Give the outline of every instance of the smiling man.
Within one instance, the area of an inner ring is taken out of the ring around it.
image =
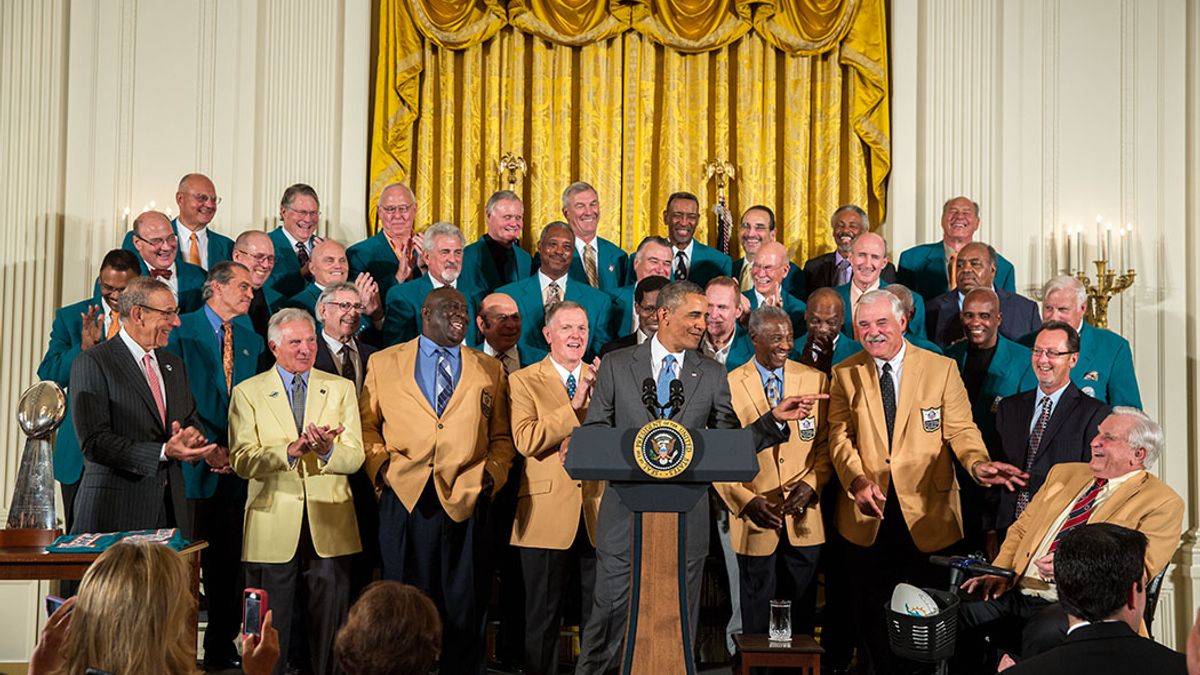
[[[380,499],[380,544],[384,578],[412,584],[428,591],[443,616],[445,641],[440,663],[441,672],[483,675],[486,671],[485,627],[492,569],[489,517],[493,495],[504,486],[514,455],[510,424],[507,380],[499,361],[461,345],[469,324],[465,297],[457,290],[445,287],[430,291],[423,306],[423,334],[416,339],[376,352],[366,378],[360,408],[367,455],[367,474],[382,491]]]
[[[524,207],[519,197],[513,191],[501,190],[492,194],[485,205],[486,231],[478,240],[463,249],[463,269],[465,273],[458,288],[470,303],[476,303],[484,297],[504,285],[514,283],[530,276],[533,270],[533,258],[520,245],[524,224]]]
[[[732,261],[728,255],[694,240],[695,230],[700,221],[699,201],[695,195],[687,192],[677,192],[669,195],[663,217],[672,249],[672,280],[689,280],[703,288],[712,278],[719,276],[730,276],[732,272]]]
[[[264,232],[257,230],[248,230],[239,235],[234,244],[232,259],[249,269],[251,284],[254,290],[248,314],[256,333],[265,341],[267,337],[267,328],[271,314],[282,306],[284,298],[267,284],[275,264],[274,247],[269,236]]]
[[[862,296],[869,291],[885,288],[891,284],[882,278],[882,272],[890,265],[886,240],[876,233],[866,232],[854,239],[851,246],[852,275],[849,283],[834,287],[841,296],[846,309],[842,331],[849,336],[857,338],[855,328],[852,324],[855,310]],[[909,322],[906,333],[920,337],[925,336],[924,321]],[[913,298],[913,312],[916,317],[925,317],[925,304],[919,295],[911,294]]]
[[[866,212],[859,206],[852,204],[846,204],[835,210],[830,219],[830,225],[836,250],[812,258],[805,263],[806,288],[810,294],[820,288],[827,287],[836,287],[850,282],[852,271],[851,246],[855,238],[870,229]],[[888,262],[881,273],[881,278],[889,284],[896,281],[896,271],[892,263]]]
[[[269,235],[274,245],[275,264],[268,282],[271,288],[287,299],[300,292],[311,278],[309,266],[314,246],[320,239],[316,234],[321,214],[319,201],[316,191],[308,184],[298,183],[290,186],[285,190],[281,198],[279,215],[283,226],[271,231]]]
[[[954,288],[956,284],[956,259],[962,248],[972,240],[980,225],[979,204],[964,196],[950,198],[944,205],[941,216],[942,240],[913,247],[904,251],[900,256],[898,275],[899,280],[925,299],[930,300]],[[995,288],[1015,293],[1015,275],[1012,263],[997,254],[996,263]]]
[[[807,328],[804,320],[805,304],[801,299],[792,295],[786,291],[784,281],[790,264],[788,260],[786,247],[776,241],[770,241],[760,247],[751,268],[752,288],[742,293],[747,299],[751,310],[767,305],[779,307],[785,311],[791,319],[794,335],[803,334]]]
[[[752,290],[754,284],[751,273],[755,257],[763,244],[777,241],[775,218],[774,212],[766,205],[754,205],[743,212],[738,232],[743,257],[733,261],[732,276],[739,281],[742,291]],[[807,295],[805,276],[799,267],[789,261],[787,270],[782,286],[785,292],[803,300]]]
[[[180,179],[174,198],[179,209],[178,216],[170,222],[178,238],[177,261],[190,263],[205,270],[219,262],[232,259],[233,240],[210,229],[210,225],[216,214],[217,208],[221,201],[211,180],[205,175],[198,173],[188,173]],[[122,248],[136,253],[132,232],[126,234]]]
[[[382,335],[382,344],[388,346],[409,341],[423,332],[422,309],[426,297],[432,290],[443,287],[460,288],[460,280],[463,272],[464,240],[462,233],[455,225],[447,222],[438,222],[430,226],[424,233],[422,241],[423,256],[427,266],[427,272],[416,279],[392,287],[386,298],[386,309]],[[473,316],[473,304],[468,297],[468,313]]]
[[[927,334],[932,342],[944,348],[964,338],[963,323],[958,319],[968,291],[978,288],[993,290],[997,296],[999,312],[1004,318],[999,333],[1010,340],[1017,340],[1038,328],[1040,321],[1037,305],[1031,300],[1001,288],[996,289],[994,283],[999,256],[990,245],[980,242],[972,242],[962,247],[955,260],[957,287],[928,301],[924,315],[916,318],[925,322]]]
[[[181,311],[188,312],[199,308],[203,304],[202,289],[206,275],[203,269],[185,262],[177,261],[178,237],[166,216],[158,211],[145,211],[135,219],[132,230],[133,244],[141,263],[141,274],[160,280],[170,291]]]
[[[349,247],[347,251],[351,279],[365,272],[378,283],[381,298],[385,298],[392,287],[420,277],[422,272],[420,264],[422,236],[413,231],[417,208],[415,198],[409,187],[401,183],[394,183],[385,187],[380,193],[376,211],[379,227],[376,234]]]
[[[597,235],[600,219],[600,202],[596,190],[586,182],[579,181],[567,186],[562,195],[562,214],[575,236],[575,253],[569,271],[572,280],[581,282],[610,294],[615,294],[625,282],[630,272],[628,255],[616,244]]]

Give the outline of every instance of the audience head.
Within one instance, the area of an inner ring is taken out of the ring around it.
[[[422,309],[423,335],[442,347],[451,347],[462,343],[468,326],[468,307],[462,293],[453,287],[444,286],[433,290],[426,296]]]
[[[854,239],[851,245],[852,282],[861,289],[867,289],[878,281],[883,270],[888,263],[887,244],[883,237],[875,233],[865,232]]]
[[[959,250],[955,263],[955,277],[957,288],[962,292],[976,288],[992,288],[996,272],[997,254],[994,248],[986,243],[978,242],[972,242],[965,245]]]
[[[433,223],[424,233],[422,245],[430,277],[445,285],[452,284],[461,275],[464,244],[464,236],[457,226],[447,222]]]
[[[514,346],[521,336],[522,320],[518,307],[512,297],[504,293],[491,293],[483,299],[478,308],[476,319],[477,328],[485,341],[497,352],[506,352]]]
[[[884,291],[893,295],[900,301],[902,309],[909,323],[913,321],[915,317],[915,302],[911,291],[907,286],[897,283],[893,283],[883,288]]]
[[[330,238],[326,238],[317,243],[312,249],[310,267],[314,282],[321,287],[326,287],[330,285],[348,280],[349,270],[349,265],[345,248],[342,244]]]
[[[253,287],[250,280],[250,271],[242,264],[231,261],[222,261],[211,266],[203,288],[203,298],[211,309],[224,321],[246,314],[253,298]]]
[[[547,342],[551,356],[559,365],[571,370],[580,363],[587,349],[589,334],[589,324],[586,312],[581,305],[572,301],[563,301],[552,306],[546,313],[543,335]]]
[[[794,345],[793,331],[790,318],[782,308],[765,305],[758,308],[751,313],[749,321],[749,336],[755,352],[755,357],[758,363],[769,370],[773,370],[783,367]]]
[[[1067,275],[1062,275],[1053,278],[1046,282],[1042,289],[1043,304],[1042,309],[1042,316],[1043,322],[1054,320],[1062,321],[1081,331],[1087,304],[1087,292],[1082,283],[1077,278]]]
[[[140,275],[140,266],[136,255],[129,251],[122,249],[113,249],[106,254],[102,260],[97,280],[101,295],[108,307],[108,311],[118,311],[120,297],[130,280]]]
[[[687,281],[677,281],[666,284],[659,292],[657,303],[658,330],[656,336],[662,345],[672,353],[688,349],[697,349],[705,331],[706,316],[708,312],[708,302],[704,291],[695,283]]]
[[[856,309],[854,323],[857,337],[867,352],[873,357],[885,360],[890,360],[903,348],[904,336],[908,320],[900,300],[894,294],[879,289],[862,294]]]
[[[134,237],[133,242],[138,253],[149,269],[168,270],[174,265],[178,248],[178,237],[167,216],[159,211],[145,211],[135,218],[132,229]]]
[[[386,237],[397,242],[407,242],[413,233],[413,224],[416,214],[416,207],[415,198],[410,188],[402,183],[392,183],[384,188],[380,193],[377,205],[377,215],[380,226]]]
[[[179,209],[178,221],[190,230],[199,230],[209,225],[215,216],[220,199],[212,182],[207,176],[197,173],[189,173],[180,179],[175,196],[176,203]]]
[[[62,649],[64,666],[61,672],[82,675],[89,667],[112,673],[157,673],[178,675],[198,673],[195,662],[195,635],[190,630],[190,616],[196,607],[190,588],[190,574],[187,564],[176,552],[161,544],[149,542],[119,542],[100,554],[84,574]]]
[[[675,192],[668,197],[666,208],[663,213],[664,223],[668,229],[668,238],[673,245],[680,249],[686,248],[692,242],[695,229],[700,221],[698,197],[687,192]]]
[[[441,621],[435,604],[417,588],[394,581],[376,581],[369,585],[350,609],[346,622],[338,631],[335,639],[334,652],[339,669],[347,675],[427,675],[440,655],[442,635]]]
[[[351,282],[339,282],[330,285],[323,290],[317,299],[316,310],[324,333],[341,342],[349,342],[360,329],[362,315],[365,309],[358,288]]]
[[[943,231],[943,241],[957,248],[971,241],[980,224],[978,204],[965,196],[957,196],[944,203],[941,219],[941,224]]]
[[[719,345],[724,345],[736,331],[738,321],[742,315],[742,296],[739,282],[731,277],[716,277],[708,282],[704,292],[708,303],[708,312],[706,322],[706,328],[710,341]]]
[[[234,249],[232,255],[233,260],[242,264],[250,270],[252,286],[260,289],[270,276],[275,264],[274,248],[270,237],[264,232],[256,230],[249,230],[238,236],[234,243]]]
[[[523,227],[523,205],[519,197],[513,192],[509,190],[501,190],[492,194],[485,206],[487,233],[496,242],[510,247],[521,238]]]
[[[307,242],[313,235],[319,222],[321,213],[317,193],[310,185],[298,183],[290,186],[285,190],[281,199],[280,210],[280,215],[285,231],[298,241]]]
[[[1070,373],[1077,361],[1080,344],[1079,336],[1073,326],[1061,321],[1049,321],[1044,323],[1036,336],[1032,352],[1032,368],[1042,391],[1048,394],[1057,391],[1070,381]]]
[[[810,294],[805,313],[805,319],[808,332],[816,338],[832,342],[841,330],[844,323],[844,303],[839,293],[831,287],[822,287]]]
[[[1125,621],[1135,632],[1140,628],[1145,606],[1145,555],[1149,541],[1143,533],[1110,523],[1094,523],[1076,527],[1063,536],[1054,555],[1054,576],[1060,602],[1073,621],[1095,623],[1112,620]]]
[[[597,193],[593,187],[586,182],[578,181],[568,186],[562,194],[562,213],[574,234],[578,238],[590,243],[596,236],[600,215],[600,205]]]
[[[1090,467],[1095,478],[1108,479],[1116,478],[1134,471],[1151,468],[1160,456],[1165,440],[1161,427],[1142,411],[1132,407],[1118,406],[1100,423],[1097,435],[1092,441]]]
[[[959,318],[962,324],[964,334],[971,349],[989,349],[995,346],[998,340],[998,332],[1002,319],[998,296],[991,288],[981,286],[967,292],[963,300]]]
[[[863,209],[853,204],[847,204],[838,208],[831,217],[831,228],[837,249],[843,257],[850,259],[851,246],[855,238],[869,230],[869,223],[867,215]]]
[[[307,312],[297,308],[285,308],[272,315],[268,324],[268,346],[279,366],[288,372],[294,374],[303,374],[311,369],[315,360],[317,347],[314,318]]]
[[[657,298],[662,288],[670,282],[668,278],[660,276],[650,276],[638,282],[634,291],[634,310],[638,318],[638,330],[648,337],[654,335],[658,328],[657,305]]]
[[[177,303],[169,288],[163,283],[152,277],[139,276],[130,280],[121,294],[118,304],[118,311],[123,329],[145,350],[150,350],[167,346],[171,330],[180,324]]]
[[[751,275],[755,290],[761,295],[767,298],[772,298],[782,295],[781,285],[789,269],[790,263],[786,247],[778,242],[770,241],[759,246],[753,261]]]
[[[760,246],[775,239],[775,219],[773,211],[769,207],[762,205],[755,205],[743,212],[739,228],[739,235],[742,251],[747,261],[754,260]]]
[[[651,276],[658,276],[670,278],[672,269],[672,261],[671,244],[666,238],[655,236],[648,236],[643,239],[634,255],[633,265],[635,273],[635,280],[640,281]]]
[[[575,250],[574,234],[570,226],[559,220],[546,225],[542,230],[537,247],[540,260],[540,272],[553,280],[558,280],[565,276],[569,270]]]

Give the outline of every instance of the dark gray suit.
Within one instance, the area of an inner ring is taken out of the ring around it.
[[[186,537],[192,537],[181,469],[178,460],[160,462],[161,447],[169,439],[171,421],[177,421],[184,427],[198,424],[195,405],[181,358],[162,349],[155,350],[166,395],[167,426],[163,426],[143,370],[119,335],[79,354],[72,367],[69,388],[76,432],[86,463],[75,503],[72,533],[119,531],[178,526]]]
[[[597,527],[597,566],[593,608],[581,637],[581,650],[576,673],[603,673],[616,667],[625,628],[630,586],[630,513],[613,490],[606,490],[600,506]],[[653,419],[642,403],[641,393],[642,383],[652,376],[651,340],[633,348],[613,351],[602,360],[584,426],[637,428]],[[691,429],[718,428],[741,428],[740,423],[732,407],[726,370],[724,366],[694,350],[688,350],[677,372],[683,387],[684,405],[671,415],[672,419]],[[691,635],[695,640],[703,566],[709,547],[709,500],[703,497],[685,517],[687,524],[687,580]],[[781,429],[769,412],[748,427],[753,434],[756,448],[760,450],[783,442],[789,436],[786,427]]]

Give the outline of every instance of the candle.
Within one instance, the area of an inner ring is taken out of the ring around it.
[[[1106,234],[1104,254],[1101,259],[1106,261],[1112,258],[1112,262],[1116,262],[1113,257],[1112,240],[1112,225],[1111,222],[1106,223]]]
[[[129,223],[130,207],[126,206],[123,211],[122,221],[123,225],[123,229],[128,230],[129,228]]]
[[[1083,244],[1082,240],[1083,224],[1077,224],[1075,232],[1075,244],[1077,260],[1076,271],[1078,272],[1083,270],[1084,259]]]

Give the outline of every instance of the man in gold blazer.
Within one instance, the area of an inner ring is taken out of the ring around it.
[[[969,579],[962,587],[968,591],[981,590],[982,601],[962,603],[960,614],[964,628],[989,629],[1007,618],[1021,629],[996,636],[999,643],[1026,659],[1059,645],[1066,637],[1067,615],[1059,604],[1054,574],[1054,554],[1058,543],[1067,532],[1086,523],[1110,523],[1142,532],[1148,538],[1143,584],[1166,567],[1179,544],[1185,503],[1174,490],[1148,472],[1161,453],[1165,441],[1160,426],[1136,408],[1116,407],[1101,423],[1091,446],[1091,462],[1054,465],[1044,484],[1012,526],[994,564],[1018,573],[1012,583],[994,575]]]
[[[281,654],[287,655],[296,597],[306,598],[302,609],[314,674],[323,675],[334,673],[333,638],[348,614],[350,557],[362,550],[347,475],[356,472],[363,463],[363,448],[354,386],[350,381],[312,369],[317,349],[314,321],[306,311],[286,308],[273,316],[268,325],[268,345],[276,360],[276,367],[242,382],[233,389],[229,414],[229,460],[236,474],[249,481],[245,512],[242,560],[245,564],[247,587],[265,589],[279,634]],[[280,675],[286,671],[287,659],[280,658],[273,672]]]
[[[422,306],[422,336],[373,354],[360,401],[368,477],[383,489],[380,502],[380,549],[384,578],[415,585],[431,596],[443,617],[445,650],[441,654],[440,671],[448,673],[485,673],[484,633],[491,577],[489,513],[491,498],[503,485],[514,456],[510,424],[507,380],[499,361],[461,345],[468,326],[468,306],[462,294],[454,288],[444,287],[429,292]]]
[[[729,523],[731,543],[737,557],[739,576],[741,626],[744,633],[767,633],[770,600],[783,597],[792,599],[793,629],[805,634],[811,632],[813,608],[802,603],[814,576],[824,535],[819,495],[832,470],[828,454],[826,421],[828,378],[823,372],[787,359],[794,345],[791,320],[785,309],[767,305],[756,310],[750,315],[749,334],[756,354],[752,360],[728,374],[732,405],[743,425],[755,421],[785,396],[805,396],[811,411],[794,423],[787,441],[758,453],[760,471],[752,482],[714,484],[732,514]],[[788,579],[776,579],[779,561],[787,567]]]
[[[599,359],[590,364],[582,362],[588,343],[589,321],[584,308],[568,300],[550,308],[543,333],[551,352],[545,359],[513,374],[510,381],[513,439],[517,450],[525,456],[510,543],[518,548],[525,588],[525,671],[533,675],[555,675],[557,668],[563,592],[571,565],[579,564],[584,624],[589,613],[595,578],[595,526],[603,484],[593,481],[577,481],[569,477],[563,466],[567,439],[585,417]]]
[[[883,610],[897,582],[941,586],[945,578],[928,563],[928,555],[949,548],[963,537],[961,510],[951,452],[980,484],[1019,486],[1023,475],[1018,467],[990,461],[980,434],[973,421],[971,406],[954,361],[911,345],[903,338],[908,319],[899,300],[885,289],[864,293],[855,311],[855,329],[865,350],[843,361],[832,370],[829,442],[831,458],[840,480],[847,489],[837,501],[837,530],[848,542],[847,565],[855,579],[854,604],[860,636],[860,659],[865,672],[888,673],[892,668]]]

